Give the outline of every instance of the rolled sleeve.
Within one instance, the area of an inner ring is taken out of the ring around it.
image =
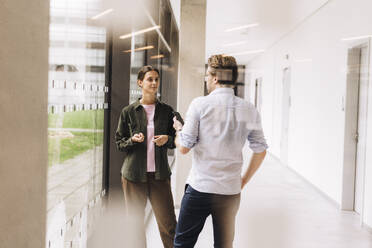
[[[268,146],[264,137],[263,131],[261,130],[252,130],[249,134],[248,136],[249,146],[251,150],[255,153],[260,153],[266,150],[267,150]]]
[[[194,147],[197,142],[195,139],[195,137],[191,135],[185,134],[181,132],[179,135],[179,142],[182,147],[188,148],[190,149]]]
[[[261,119],[260,115],[256,109],[255,110],[255,118],[254,127],[249,133],[247,138],[249,142],[249,146],[251,150],[255,153],[260,153],[266,150],[267,150],[268,146],[266,142],[262,128]]]
[[[191,149],[192,148],[198,143],[200,115],[198,109],[196,108],[196,104],[195,100],[193,100],[188,109],[185,120],[185,124],[182,129],[182,130],[179,134],[179,142],[181,146]]]

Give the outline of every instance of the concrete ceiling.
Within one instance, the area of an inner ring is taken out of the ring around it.
[[[223,0],[207,0],[206,52],[207,58],[212,54],[218,54],[222,53],[226,54],[260,50],[265,50],[271,47],[277,41],[323,5],[330,0],[233,0],[229,1]],[[245,64],[258,54],[246,54],[244,55],[236,55],[239,64]],[[258,23],[258,26],[241,30],[226,32],[225,30],[253,23]],[[232,43],[238,42],[242,44],[226,46]]]

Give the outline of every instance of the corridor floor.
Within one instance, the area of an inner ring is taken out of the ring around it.
[[[252,180],[244,189],[241,195],[241,202],[236,221],[236,228],[234,244],[234,248],[362,248],[372,248],[372,233],[360,226],[359,215],[354,212],[340,211],[336,205],[327,199],[311,186],[286,167],[280,165],[273,157],[267,156],[264,163]],[[195,247],[200,248],[206,248],[213,247],[213,233],[211,217],[209,217]],[[163,248],[154,218],[153,216],[147,228],[147,248]]]

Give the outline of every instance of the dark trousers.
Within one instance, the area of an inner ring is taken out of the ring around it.
[[[124,195],[124,199],[126,211],[126,215],[131,230],[130,234],[126,236],[126,247],[137,248],[142,248],[146,247],[146,241],[144,220],[145,210],[147,199],[150,201],[158,226],[163,244],[165,248],[172,248],[175,233],[176,223],[176,219],[173,200],[170,183],[170,180],[155,180],[154,173],[148,173],[147,178],[148,179],[146,183],[138,183],[130,181],[122,177],[122,184]]]
[[[174,243],[174,248],[193,248],[208,216],[212,214],[214,238],[214,247],[223,248],[231,248],[233,243],[235,227],[235,219],[240,203],[240,194],[232,195],[224,195],[205,193],[199,192],[188,185],[185,191],[181,204],[180,214],[179,216]]]

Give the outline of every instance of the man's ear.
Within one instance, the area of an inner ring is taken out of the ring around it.
[[[137,80],[137,83],[140,88],[142,88],[142,86],[143,82],[141,80]]]
[[[218,83],[218,77],[217,76],[213,78],[213,83],[216,84]]]

